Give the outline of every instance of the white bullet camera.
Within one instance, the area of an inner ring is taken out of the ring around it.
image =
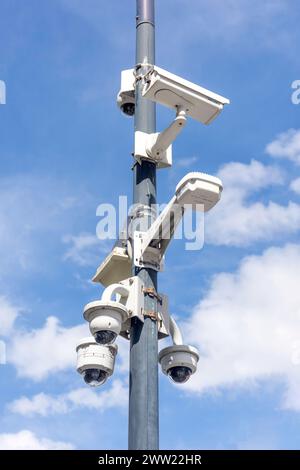
[[[185,111],[187,115],[204,124],[210,124],[221,112],[225,104],[230,104],[229,100],[204,88],[160,68],[154,65],[151,70],[145,77],[144,81],[145,83],[142,94],[146,98],[176,110],[180,109]]]
[[[116,354],[118,349],[116,345],[110,345],[106,346],[97,344],[93,337],[88,337],[82,339],[77,345],[76,349],[77,353],[77,371],[82,375],[85,382],[92,387],[99,386],[105,383],[108,378],[113,374]]]
[[[219,178],[200,172],[190,172],[182,178],[176,187],[175,191],[177,203],[182,206],[191,205],[194,210],[203,210],[205,213],[215,206],[220,199],[223,188],[222,182]]]
[[[144,159],[156,162],[157,168],[164,168],[172,166],[172,144],[185,126],[188,115],[204,124],[210,124],[220,113],[225,105],[231,103],[228,99],[221,96],[178,76],[153,65],[145,75],[139,77],[142,81],[142,96],[145,98],[173,109],[176,111],[176,116],[173,122],[164,131],[156,133],[147,133],[139,130],[135,132],[134,158],[140,163]],[[134,69],[128,69],[121,72],[121,89],[118,94],[117,101],[118,105],[124,114],[128,116],[133,116],[135,112],[135,88],[136,78]]]
[[[175,344],[160,351],[159,356],[159,363],[161,364],[162,372],[170,377],[171,380],[178,384],[185,383],[196,371],[197,367],[197,363],[199,359],[199,354],[196,348],[191,346],[183,345],[182,344],[178,345]]]
[[[117,103],[122,112],[128,117],[132,117],[135,113],[135,80],[134,69],[129,69],[121,72],[121,89],[117,96]]]
[[[89,328],[97,343],[103,345],[112,344],[120,333],[123,324],[128,317],[128,312],[125,306],[119,302],[113,301],[98,300],[89,303],[85,306],[83,315],[85,320],[89,322]]]

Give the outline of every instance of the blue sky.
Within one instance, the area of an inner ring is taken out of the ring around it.
[[[160,276],[159,289],[170,296],[170,308],[185,332],[186,340],[200,348],[201,356],[197,373],[184,387],[176,387],[160,375],[160,438],[162,448],[242,449],[247,448],[290,449],[299,447],[300,421],[300,293],[300,178],[300,105],[292,104],[292,82],[299,79],[299,13],[296,0],[209,0],[164,0],[157,2],[157,65],[232,99],[231,104],[209,128],[190,120],[173,148],[173,168],[158,171],[159,201],[167,202],[180,178],[189,171],[203,171],[220,176],[224,184],[223,200],[205,219],[205,247],[199,252],[184,250],[184,241],[174,241],[167,255],[165,273]],[[110,242],[101,242],[95,238],[97,205],[104,202],[117,204],[119,194],[131,196],[132,178],[130,169],[133,140],[133,121],[120,115],[115,102],[121,70],[134,66],[135,30],[135,1],[106,2],[99,0],[2,0],[0,19],[0,79],[6,82],[6,105],[0,105],[0,335],[7,348],[7,365],[1,365],[0,448],[127,448],[127,342],[121,341],[115,376],[96,392],[86,389],[75,369],[74,343],[88,331],[82,320],[82,305],[100,296],[102,290],[88,281],[110,247]],[[169,123],[172,112],[157,108],[159,130]]]

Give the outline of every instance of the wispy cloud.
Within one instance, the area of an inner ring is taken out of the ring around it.
[[[7,276],[12,272],[15,278],[21,271],[28,273],[33,270],[41,270],[43,265],[40,260],[46,247],[54,243],[54,238],[60,245],[60,233],[66,231],[74,215],[73,209],[78,205],[78,201],[62,182],[40,175],[24,174],[0,179],[0,256],[1,260],[0,277]]]
[[[160,45],[160,49],[170,63],[177,62],[185,56],[188,47],[198,44],[201,48],[201,54],[205,56],[210,45],[214,44],[216,55],[220,49],[229,49],[236,51],[254,49],[260,52],[264,50],[272,50],[277,51],[279,44],[294,61],[295,56],[291,50],[298,33],[294,18],[294,2],[290,0],[267,0],[263,2],[259,0],[211,0],[207,1],[189,0],[188,4],[183,0],[172,0],[172,2],[159,2],[157,9],[159,17],[159,24],[164,26],[158,32],[158,41]],[[176,48],[170,48],[170,42],[163,40],[166,36],[166,28],[171,34],[176,35]],[[282,22],[283,17],[292,26],[287,30],[286,23]],[[180,15],[174,13],[180,11]],[[172,3],[172,10],[169,8]]]
[[[0,105],[2,105],[6,104],[6,86],[4,81],[0,80]]]
[[[198,160],[199,159],[195,156],[193,156],[191,157],[181,158],[177,160],[176,161],[176,165],[181,168],[188,168],[195,164]]]
[[[206,46],[215,43],[218,48],[228,47],[231,51],[248,48],[253,49],[259,44],[259,49],[270,49],[277,50],[279,45],[285,48],[286,56],[297,38],[297,27],[292,27],[294,16],[294,9],[293,2],[289,0],[267,0],[263,2],[259,0],[208,0],[200,2],[196,0],[189,0],[188,4],[183,0],[170,0],[162,2],[157,2],[156,8],[157,24],[161,26],[157,31],[157,38],[160,54],[169,62],[173,64],[184,60],[187,56],[187,49],[192,45],[201,44],[202,49],[201,54],[206,55]],[[129,5],[125,2],[119,2],[117,18],[114,12],[114,4],[110,2],[100,3],[96,0],[85,2],[78,0],[60,0],[63,6],[101,34],[104,40],[121,53],[128,48],[128,37],[134,42],[134,29],[135,3]],[[172,48],[165,38],[176,35],[176,47]],[[290,21],[291,26],[288,31],[282,18]],[[122,34],[111,34],[111,28],[115,28],[115,31],[122,31]]]
[[[267,154],[274,158],[278,158],[290,160],[300,166],[300,129],[289,129],[289,130],[278,135],[272,142],[267,145],[266,150]]]
[[[90,233],[81,233],[78,235],[66,235],[63,237],[63,241],[66,245],[70,245],[64,255],[64,260],[69,260],[80,266],[92,266],[95,268],[99,262],[100,256],[107,253],[111,244],[111,241],[106,241],[100,240],[94,235]]]
[[[21,310],[20,308],[12,304],[6,297],[2,296],[0,296],[0,336],[4,336],[8,335],[11,331],[15,321]]]

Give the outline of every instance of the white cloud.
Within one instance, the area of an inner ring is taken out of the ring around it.
[[[245,246],[258,241],[270,241],[280,236],[296,233],[300,228],[300,206],[292,201],[287,201],[285,206],[271,201],[267,203],[259,202],[248,202],[248,198],[260,190],[277,185],[283,184],[284,180],[282,173],[278,168],[264,165],[258,161],[252,160],[250,164],[246,164],[235,162],[228,163],[219,171],[218,175],[223,182],[224,188],[220,203],[207,215],[205,226],[205,242],[221,245]]]
[[[110,388],[99,393],[99,390],[95,391],[88,387],[79,388],[68,393],[55,396],[48,395],[43,393],[38,394],[30,398],[24,396],[14,401],[8,405],[10,411],[26,416],[40,415],[45,417],[54,414],[63,414],[68,413],[79,408],[87,408],[102,411],[112,408],[123,407],[127,407],[127,401],[128,391],[123,382],[117,379],[112,384]]]
[[[89,328],[87,323],[69,327],[62,326],[57,317],[48,317],[44,325],[40,328],[34,329],[29,331],[17,329],[15,334],[9,343],[7,348],[8,362],[14,365],[17,371],[19,377],[25,377],[37,381],[47,379],[50,374],[57,373],[69,368],[75,369],[76,363],[76,343],[83,337],[90,336]],[[120,374],[127,374],[128,370],[129,354],[128,341],[120,338],[118,342],[118,351],[116,368]],[[42,401],[44,398],[43,394],[38,396],[37,400]]]
[[[28,332],[18,330],[8,348],[8,362],[12,363],[16,368],[19,376],[30,378],[37,381],[47,378],[49,374],[61,371],[69,367],[75,367],[76,361],[76,354],[75,349],[77,341],[84,337],[89,335],[87,324],[79,325],[68,328],[61,326],[59,320],[55,317],[49,317],[42,328],[33,330]]]
[[[300,270],[300,245],[288,245],[282,248],[269,248],[260,256],[250,256],[244,259],[236,273],[222,273],[215,276],[206,295],[195,309],[186,331],[189,343],[198,345],[201,352],[198,372],[187,385],[190,390],[198,393],[209,390],[254,384],[259,380],[272,378],[285,381],[287,387],[282,405],[283,407],[300,411],[300,292],[299,288]]]
[[[20,312],[20,308],[17,307],[13,305],[8,301],[6,297],[0,296],[0,336],[5,336],[9,334],[13,326],[15,320]]]
[[[266,166],[255,160],[251,160],[250,164],[248,164],[237,162],[231,162],[224,165],[218,173],[218,176],[225,181],[228,186],[233,189],[237,188],[240,192],[247,194],[252,191],[261,189],[271,185],[283,183],[283,177],[279,168],[272,166]]]
[[[272,157],[277,158],[282,158],[287,159],[299,165],[300,165],[300,129],[290,129],[285,132],[278,135],[273,142],[269,143],[266,148],[266,153]]]
[[[74,446],[70,443],[55,441],[49,439],[43,438],[38,437],[32,432],[28,430],[23,430],[16,433],[7,433],[0,434],[0,450],[73,450]]]
[[[290,184],[290,189],[296,193],[296,194],[300,194],[300,178],[297,178],[293,180]]]
[[[70,245],[65,254],[64,257],[65,260],[70,260],[76,264],[80,266],[96,266],[99,261],[99,257],[104,253],[106,253],[109,249],[107,241],[99,240],[95,235],[88,233],[81,233],[78,235],[68,235],[64,236],[63,241],[66,244]]]

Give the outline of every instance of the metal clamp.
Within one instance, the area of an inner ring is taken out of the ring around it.
[[[134,71],[135,80],[137,81],[142,80],[147,80],[149,75],[153,72],[154,68],[154,66],[153,64],[145,63],[139,63],[137,64],[136,65]],[[139,74],[140,69],[144,68],[145,67],[149,67],[149,69],[144,73]]]
[[[140,268],[149,268],[154,270],[159,271],[163,270],[163,260],[161,256],[160,249],[155,247],[147,246],[146,251],[144,248],[144,239],[148,233],[146,232],[135,231],[133,239],[134,265]]]
[[[152,320],[154,321],[158,321],[159,319],[158,313],[153,311],[145,311],[143,315],[144,317],[148,317]]]
[[[144,294],[150,296],[148,297],[155,298],[161,305],[162,303],[162,297],[157,293],[155,289],[151,287],[147,288],[144,287],[143,290]]]

